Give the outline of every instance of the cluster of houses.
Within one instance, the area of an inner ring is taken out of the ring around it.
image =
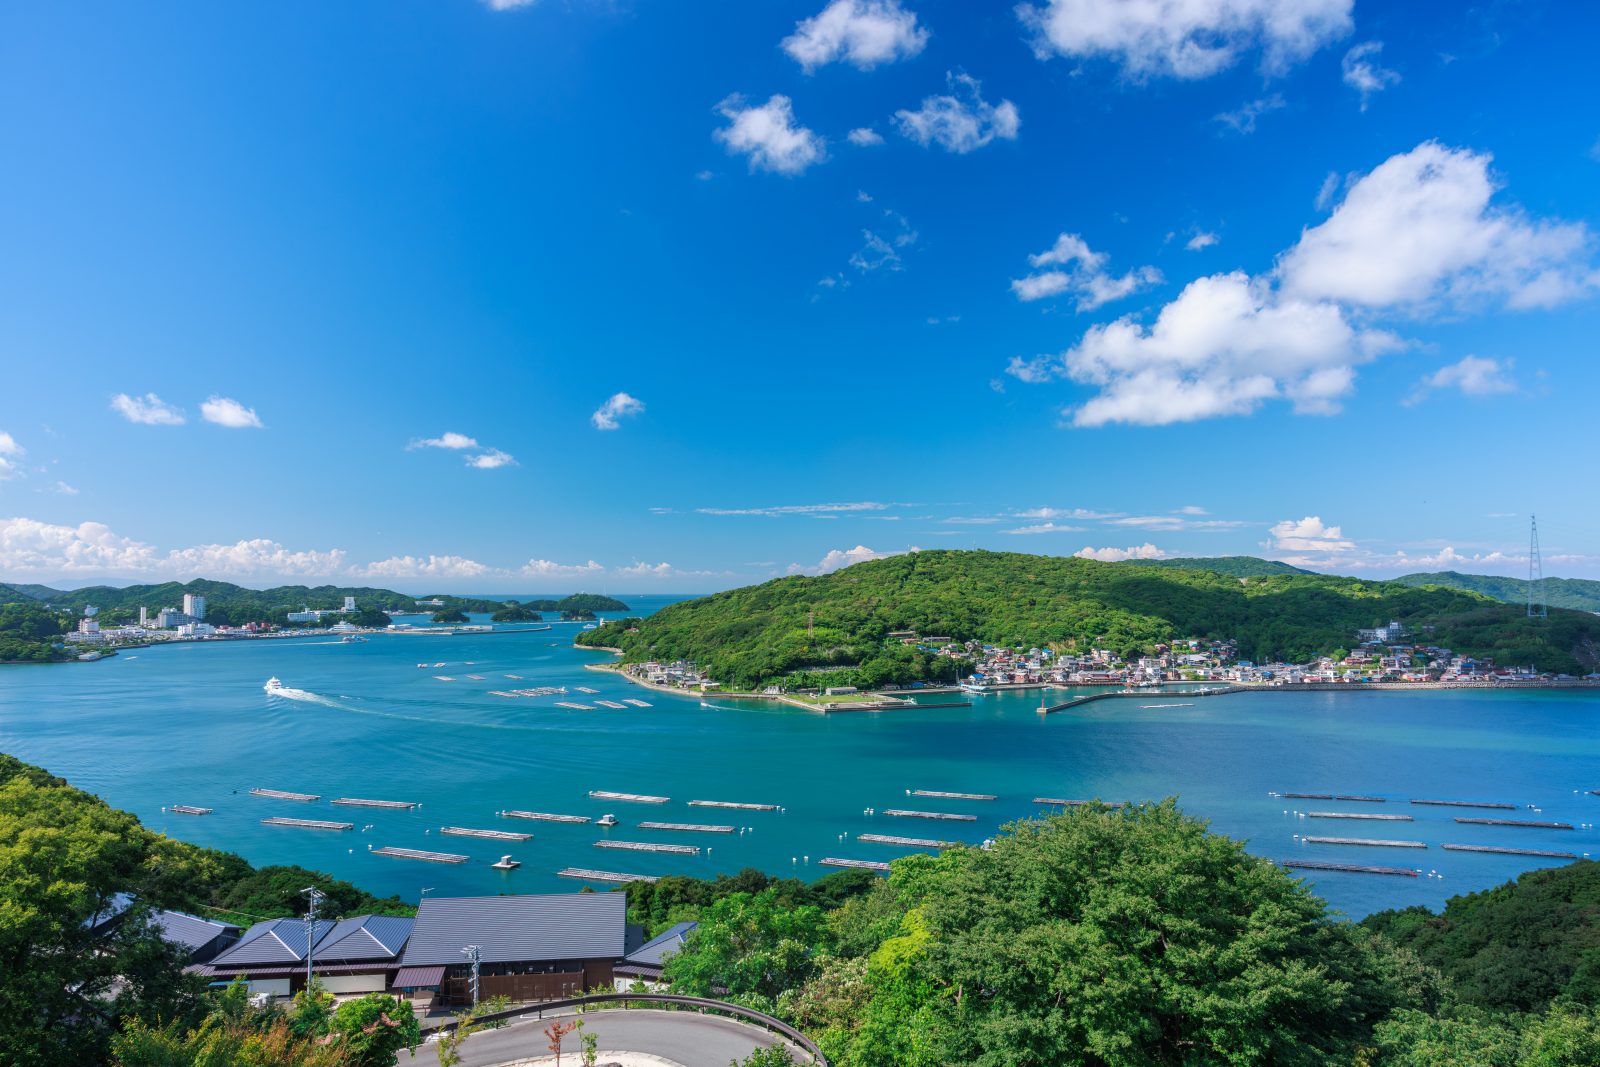
[[[652,661],[644,663],[625,665],[623,669],[629,676],[651,685],[703,692],[712,691],[720,688],[720,683],[714,681],[688,661],[677,660],[670,663]]]
[[[651,989],[660,983],[665,960],[681,947],[695,923],[680,923],[654,939],[645,939],[643,928],[626,922],[626,896],[620,892],[425,898],[414,917],[363,915],[342,919],[281,918],[259,922],[247,928],[170,910],[152,910],[147,917],[160,936],[186,956],[189,970],[220,986],[243,980],[252,994],[286,998],[304,988],[310,974],[336,997],[386,992],[407,1000],[420,1012],[502,995],[518,1003],[557,1000],[616,985]],[[136,911],[133,898],[120,894],[87,924],[95,934],[108,932]]]

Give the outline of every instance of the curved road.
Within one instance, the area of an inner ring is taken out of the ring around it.
[[[725,1067],[748,1056],[755,1049],[783,1043],[781,1038],[755,1026],[712,1015],[688,1011],[664,1011],[645,1009],[590,1010],[582,1015],[585,1032],[598,1034],[602,1063],[607,1052],[649,1053],[688,1067]],[[551,1055],[542,1031],[554,1018],[569,1019],[573,1016],[551,1013],[541,1020],[512,1023],[500,1029],[480,1032],[465,1041],[463,1067],[485,1067]],[[418,1047],[415,1060],[402,1057],[401,1064],[436,1067],[438,1061],[432,1043]],[[565,1039],[563,1061],[580,1062],[581,1044],[575,1033]],[[797,1062],[805,1062],[804,1054],[795,1049]]]

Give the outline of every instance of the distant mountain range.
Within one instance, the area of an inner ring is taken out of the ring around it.
[[[1516,604],[1526,603],[1528,582],[1524,579],[1447,571],[1441,572],[1407,574],[1394,580],[1414,587],[1432,585],[1476,592],[1504,602]],[[1595,612],[1600,612],[1600,581],[1579,579],[1547,578],[1545,582],[1546,599],[1548,606]]]

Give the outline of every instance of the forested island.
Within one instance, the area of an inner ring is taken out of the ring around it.
[[[1548,618],[1528,618],[1524,609],[1464,590],[1295,572],[1237,576],[1237,564],[1223,570],[1139,565],[989,551],[921,551],[862,563],[819,577],[793,576],[670,605],[647,618],[614,620],[576,637],[579,644],[622,649],[623,663],[687,660],[730,688],[754,689],[807,669],[850,667],[879,684],[942,680],[947,669],[925,650],[891,639],[897,633],[937,634],[954,642],[973,640],[1012,648],[1107,649],[1129,659],[1176,638],[1200,638],[1235,642],[1240,658],[1261,662],[1302,662],[1347,647],[1358,629],[1398,621],[1430,642],[1468,654],[1552,672],[1586,673],[1600,657],[1600,616],[1552,608]]]

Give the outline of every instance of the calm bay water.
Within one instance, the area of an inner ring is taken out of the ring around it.
[[[854,841],[859,832],[980,841],[1005,821],[1034,813],[1033,795],[1139,800],[1177,796],[1185,809],[1264,856],[1417,867],[1442,878],[1318,873],[1316,891],[1350,916],[1417,902],[1438,908],[1449,895],[1498,884],[1547,859],[1442,852],[1440,842],[1556,849],[1600,856],[1600,741],[1600,699],[1586,693],[1245,694],[1199,700],[1190,708],[1144,709],[1142,700],[1103,701],[1074,712],[1037,716],[1038,692],[977,697],[972,707],[829,715],[648,691],[582,667],[612,657],[571,647],[574,625],[556,623],[548,632],[479,636],[375,636],[363,645],[321,638],[152,648],[78,666],[0,668],[0,750],[46,768],[180,839],[236,851],[257,863],[300,863],[414,901],[425,887],[436,895],[573,890],[580,884],[553,874],[566,865],[647,874],[713,875],[747,866],[814,879],[824,855],[887,861],[906,850]],[[616,829],[499,819],[502,808],[620,817]],[[1425,840],[1428,850],[1301,845],[1295,834]],[[698,858],[593,848],[599,838],[709,845]],[[450,866],[372,856],[368,848],[386,845],[470,854],[470,864]],[[1453,817],[1488,815],[1573,822],[1575,831],[1459,826]],[[1414,824],[1311,820],[1292,813],[1312,809],[1414,814]],[[1501,812],[1412,807],[1410,797],[1501,801],[1542,809]],[[639,820],[735,824],[749,831],[727,835],[640,831]],[[336,833],[261,826],[274,814],[355,822],[356,832]],[[863,814],[893,806],[976,814],[976,823],[932,822]],[[1386,805],[1280,800],[1270,790],[1386,795]],[[444,825],[533,832],[525,844],[439,835]],[[339,795],[421,802],[414,812],[328,806]],[[783,813],[687,807],[690,798],[783,804]],[[996,803],[906,797],[908,788],[999,794]],[[593,789],[671,796],[664,806],[589,799]],[[555,701],[648,700],[651,708],[564,710]],[[506,700],[489,690],[567,685],[567,696]],[[252,797],[253,786],[322,795],[313,805]],[[261,684],[275,674],[307,699],[268,698]],[[215,808],[203,818],[164,813],[174,802]],[[506,851],[525,865],[505,874],[487,866]],[[634,613],[655,610],[669,599],[638,597]]]

